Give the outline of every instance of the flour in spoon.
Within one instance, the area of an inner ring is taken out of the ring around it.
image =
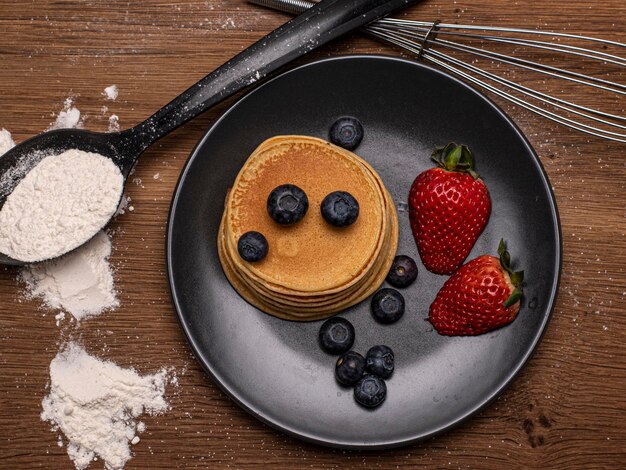
[[[119,169],[110,159],[98,154],[72,149],[59,154],[46,157],[28,172],[7,198],[0,211],[0,252],[14,259],[25,262],[36,262],[62,255],[82,245],[94,236],[108,221],[116,211],[123,189],[124,179]]]

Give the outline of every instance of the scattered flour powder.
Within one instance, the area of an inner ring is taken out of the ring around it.
[[[164,368],[155,374],[142,376],[132,369],[124,369],[109,361],[104,361],[90,355],[77,343],[69,343],[50,363],[50,392],[42,402],[41,420],[52,422],[53,430],[63,432],[68,442],[67,452],[78,470],[82,470],[98,457],[103,460],[108,470],[121,470],[131,458],[130,446],[141,442],[138,434],[146,430],[145,423],[136,420],[144,411],[152,415],[164,412],[170,407],[164,397],[167,374]],[[82,244],[94,235],[115,211],[123,188],[123,178],[115,165],[103,156],[71,150],[60,155],[46,157],[28,173],[7,199],[0,212],[0,252],[27,262],[56,256]],[[113,278],[107,259],[111,252],[111,241],[104,232],[98,232],[93,239],[76,250],[58,259],[25,267],[21,274],[33,296],[40,296],[49,307],[62,310],[55,317],[58,326],[68,310],[77,320],[119,305],[113,287]],[[81,127],[80,111],[73,107],[72,98],[67,99],[64,108],[51,128]],[[8,130],[0,129],[0,156],[15,145]],[[110,131],[116,130],[117,120],[115,115]],[[124,198],[129,211],[133,209],[128,203],[131,198]],[[52,217],[37,221],[38,216]],[[19,167],[14,173],[22,177]]]
[[[83,128],[83,123],[81,119],[81,113],[79,109],[74,106],[74,100],[72,97],[68,97],[64,103],[64,109],[58,114],[54,123],[52,123],[48,130],[67,128]]]
[[[13,147],[16,146],[11,136],[10,132],[3,128],[0,131],[0,155],[5,153]]]
[[[35,262],[59,256],[78,247],[93,237],[107,222],[116,211],[123,189],[123,177],[119,169],[110,159],[98,154],[72,149],[59,154],[46,157],[28,172],[7,198],[0,212],[0,252],[20,261]]]
[[[119,118],[117,115],[113,114],[109,117],[109,122],[108,131],[111,132],[119,132],[120,130]]]
[[[101,231],[90,241],[73,252],[57,259],[42,263],[30,265],[24,268],[21,273],[22,279],[26,282],[29,294],[34,297],[41,297],[48,306],[54,309],[61,309],[70,313],[78,320],[88,316],[98,315],[105,310],[117,307],[119,303],[115,294],[113,276],[107,259],[111,253],[111,242],[107,234]],[[56,318],[58,323],[63,320],[64,315],[59,314]]]
[[[114,84],[110,86],[109,86],[104,89],[103,95],[104,95],[106,100],[114,101],[117,99],[119,92],[118,87]]]
[[[55,429],[60,429],[68,439],[67,452],[78,470],[84,469],[97,457],[103,459],[108,470],[121,470],[132,456],[130,446],[139,442],[137,434],[145,429],[145,424],[135,421],[144,411],[151,415],[165,412],[169,406],[164,397],[165,386],[167,381],[167,372],[162,370],[155,374],[142,376],[132,369],[124,369],[109,361],[104,361],[90,355],[78,344],[71,343],[57,355],[50,364],[50,394],[43,399],[41,419],[52,423]]]

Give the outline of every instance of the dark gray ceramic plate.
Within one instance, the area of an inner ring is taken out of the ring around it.
[[[253,91],[228,110],[205,135],[189,158],[175,192],[169,222],[167,242],[168,275],[174,305],[187,338],[198,360],[217,384],[242,407],[266,423],[305,440],[345,448],[379,448],[396,446],[423,439],[451,428],[483,408],[511,382],[533,353],[546,327],[555,299],[560,274],[561,242],[558,216],[550,185],[531,146],[507,116],[490,101],[461,82],[437,70],[414,62],[381,56],[352,56],[319,61],[287,72]],[[420,271],[418,281],[404,292],[408,313],[395,325],[383,326],[373,322],[367,301],[341,314],[354,324],[357,338],[353,348],[363,354],[374,344],[388,344],[396,353],[396,371],[388,383],[387,402],[372,412],[354,403],[351,389],[338,386],[333,375],[336,358],[321,351],[316,342],[320,322],[302,323],[283,321],[260,312],[240,298],[224,277],[216,251],[216,238],[225,194],[248,155],[265,139],[278,134],[301,134],[325,138],[333,121],[341,115],[354,115],[362,121],[366,135],[356,153],[370,162],[381,175],[399,208],[400,230],[399,252],[416,258]],[[433,148],[451,141],[465,143],[474,151],[478,169],[490,191],[494,206],[489,223],[469,257],[495,252],[500,237],[506,238],[516,269],[526,270],[525,302],[514,324],[478,337],[441,337],[426,322],[429,306],[446,277],[430,274],[422,266],[410,231],[405,203],[414,176],[433,165],[428,159]]]

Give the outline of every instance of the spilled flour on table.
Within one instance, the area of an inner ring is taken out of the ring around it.
[[[15,144],[9,131],[3,128],[0,131],[0,156],[15,146]]]
[[[126,194],[124,194],[121,199],[120,204],[115,214],[114,213],[114,217],[125,214],[128,210],[128,212],[132,212],[135,208],[130,204],[132,200],[131,197]]]
[[[63,110],[59,112],[54,123],[53,122],[47,130],[61,129],[66,128],[83,128],[83,122],[81,119],[81,113],[79,109],[74,106],[74,98],[68,97],[65,101]]]
[[[78,470],[84,469],[96,458],[103,459],[108,470],[121,470],[132,456],[130,446],[139,442],[138,432],[145,430],[145,424],[136,420],[142,414],[156,415],[165,412],[170,407],[164,397],[165,386],[167,382],[167,372],[164,368],[152,375],[140,375],[135,370],[122,368],[110,361],[104,361],[90,355],[78,344],[70,343],[55,356],[50,365],[50,392],[42,401],[41,419],[52,423],[54,431],[62,430],[68,442],[66,451]]]
[[[166,412],[170,408],[164,394],[167,383],[177,387],[178,383],[174,369],[160,368],[155,374],[141,375],[132,368],[122,368],[114,363],[91,355],[79,344],[71,342],[61,348],[50,364],[49,392],[42,402],[41,419],[51,423],[57,444],[61,447],[67,443],[67,453],[78,470],[86,469],[94,460],[101,460],[107,470],[121,470],[132,457],[131,447],[140,443],[140,434],[146,430],[146,424],[139,420],[142,414],[154,415]],[[116,308],[120,305],[115,290],[113,273],[108,261],[112,249],[110,236],[102,231],[85,244],[60,258],[23,267],[19,275],[26,288],[26,296],[41,298],[45,306],[54,312],[57,327],[70,315],[77,320],[72,327],[80,327],[82,320]],[[0,190],[11,188],[13,180],[22,178],[39,162],[48,156],[42,152],[29,156],[5,173],[5,179],[0,179]],[[69,97],[50,129],[82,127],[81,113],[74,105],[73,99]],[[0,128],[0,156],[15,145],[9,131]],[[115,216],[134,209],[130,202],[130,197],[123,195]],[[115,114],[109,117],[109,131],[119,131],[119,120]],[[41,180],[44,189],[47,181]]]
[[[113,101],[117,99],[119,92],[118,87],[114,84],[109,86],[104,89],[103,93],[102,93],[106,100]]]
[[[101,231],[90,241],[73,252],[60,258],[46,262],[27,266],[21,271],[21,278],[26,283],[29,296],[42,298],[45,304],[52,309],[61,309],[70,313],[78,320],[101,313],[106,310],[116,308],[119,304],[114,288],[113,276],[108,261],[111,251],[111,240],[105,232]],[[64,316],[56,319],[61,321]]]
[[[120,130],[119,118],[117,115],[113,114],[109,117],[108,133],[109,132],[119,132]]]

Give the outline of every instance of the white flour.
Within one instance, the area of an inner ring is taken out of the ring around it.
[[[73,149],[58,155],[48,156],[36,165],[13,190],[0,211],[0,252],[20,261],[35,262],[59,256],[83,244],[96,234],[116,211],[123,188],[123,177],[118,167],[109,159],[101,155]]]
[[[108,131],[111,132],[119,132],[120,130],[119,118],[117,115],[113,114],[109,117],[109,122]]]
[[[131,200],[132,200],[130,196],[124,194],[121,199],[118,207],[114,216],[117,217],[117,216],[124,215],[127,211],[132,212],[134,209],[132,205],[130,205]]]
[[[10,132],[3,128],[0,131],[0,155],[5,153],[13,147],[16,146],[11,136]]]
[[[12,187],[12,181],[26,176],[13,191],[0,211],[0,251],[28,262],[61,254],[76,246],[80,248],[58,259],[25,267],[21,275],[27,284],[30,295],[42,297],[47,306],[60,310],[54,317],[58,326],[69,312],[78,320],[118,306],[112,275],[107,259],[111,252],[111,241],[104,232],[96,233],[114,212],[123,189],[123,178],[113,163],[100,155],[71,150],[60,155],[31,154],[0,178],[0,191]],[[65,434],[68,454],[78,470],[85,469],[93,460],[100,458],[108,470],[121,470],[132,457],[130,446],[139,444],[141,440],[138,434],[145,431],[146,424],[136,419],[144,412],[152,415],[164,412],[170,407],[164,397],[168,373],[163,368],[155,374],[142,376],[132,369],[124,369],[109,361],[104,361],[89,355],[79,344],[71,343],[57,354],[50,364],[50,391],[42,402],[41,419],[52,423],[54,431]],[[52,128],[81,126],[80,113],[69,98]],[[15,145],[9,132],[3,129],[0,133],[0,155]],[[133,211],[129,197],[125,197],[120,212]],[[110,131],[120,130],[116,115],[110,118]],[[175,375],[169,383],[178,384]],[[59,436],[57,443],[62,447],[63,439]],[[95,234],[95,238],[80,246]]]
[[[118,87],[114,84],[105,88],[103,94],[107,100],[114,101],[117,99],[119,91],[118,92]]]
[[[101,231],[90,241],[73,252],[55,260],[27,266],[22,270],[21,277],[26,282],[30,296],[41,297],[48,306],[54,309],[61,309],[71,313],[78,321],[88,316],[98,315],[105,310],[117,307],[119,303],[116,297],[112,273],[107,260],[111,253],[111,242],[107,234]],[[55,317],[58,323],[63,320],[64,316]]]
[[[103,459],[108,470],[122,469],[131,457],[130,443],[136,444],[140,441],[136,433],[145,430],[145,425],[135,419],[145,412],[152,415],[161,413],[169,409],[164,394],[168,374],[164,369],[155,374],[142,376],[132,369],[124,369],[109,361],[104,361],[89,355],[79,344],[71,343],[59,353],[50,364],[50,394],[43,399],[41,419],[52,423],[55,431],[60,429],[68,439],[67,452],[78,470],[84,469],[97,457]]]
[[[73,106],[74,102],[73,98],[69,97],[64,101],[64,109],[58,114],[54,123],[52,123],[48,130],[67,128],[82,128],[83,124],[80,111],[75,107]]]

